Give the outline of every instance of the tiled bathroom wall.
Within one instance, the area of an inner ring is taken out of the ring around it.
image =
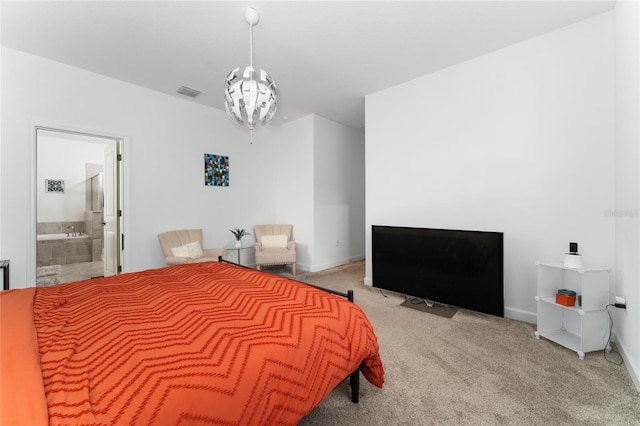
[[[92,252],[93,250],[91,238],[85,232],[85,222],[44,222],[37,224],[36,229],[38,235],[47,234],[62,234],[61,238],[57,239],[45,240],[36,242],[37,266],[60,265],[85,262],[91,262],[93,258]],[[71,236],[74,231],[77,234],[85,234],[83,237],[70,238],[66,237],[67,233]]]

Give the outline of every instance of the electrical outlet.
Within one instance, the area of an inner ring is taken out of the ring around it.
[[[619,296],[615,296],[615,302],[621,304],[625,304],[626,306],[626,299],[623,297]]]

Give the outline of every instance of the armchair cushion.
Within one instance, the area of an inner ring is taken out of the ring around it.
[[[288,240],[288,236],[283,234],[277,235],[263,235],[260,241],[263,249],[268,248],[283,248],[287,247]]]
[[[200,258],[204,256],[202,249],[198,241],[194,241],[180,246],[171,248],[171,252],[174,257],[188,257],[192,259],[196,259]]]

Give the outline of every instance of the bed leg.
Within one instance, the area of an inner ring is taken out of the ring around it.
[[[352,393],[351,398],[353,403],[359,403],[359,389],[360,369],[359,365],[358,369],[351,374],[349,379]],[[353,290],[347,290],[347,300],[354,303],[354,295]]]
[[[352,393],[351,398],[353,403],[358,403],[359,401],[359,390],[360,372],[360,368],[357,369],[357,370],[350,375],[350,381],[351,391]]]

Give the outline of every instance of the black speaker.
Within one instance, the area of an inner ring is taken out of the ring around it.
[[[569,245],[569,252],[572,254],[577,254],[578,252],[578,244],[574,242],[570,242]]]

